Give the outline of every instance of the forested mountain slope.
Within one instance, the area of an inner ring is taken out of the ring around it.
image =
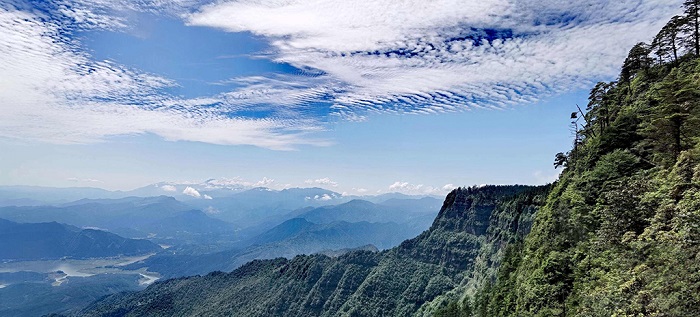
[[[141,292],[114,295],[92,305],[80,314],[86,316],[209,316],[223,315],[246,316],[407,316],[431,311],[435,306],[433,301],[468,280],[480,251],[487,241],[514,240],[529,229],[531,216],[544,201],[549,187],[505,186],[486,186],[486,187],[457,189],[448,195],[440,212],[430,229],[395,248],[382,252],[355,251],[333,258],[324,255],[298,256],[293,259],[255,260],[230,273],[215,272],[207,275],[158,282]]]
[[[555,183],[545,205],[538,213],[532,230],[523,243],[511,244],[493,283],[487,280],[474,295],[465,293],[459,302],[454,302],[437,315],[446,316],[698,316],[700,312],[700,144],[700,21],[699,17],[700,1],[686,1],[684,15],[672,18],[650,45],[641,42],[633,48],[624,64],[618,81],[598,84],[591,92],[587,111],[572,114],[572,127],[576,127],[576,140],[571,152],[558,154],[555,165],[565,167],[560,179]]]

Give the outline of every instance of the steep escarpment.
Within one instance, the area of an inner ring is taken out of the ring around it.
[[[505,226],[506,230],[518,230],[518,226],[512,227],[499,221],[501,217],[506,217],[510,221],[515,221],[523,211],[534,212],[534,210],[523,210],[526,206],[518,206],[520,210],[507,210],[510,203],[539,191],[529,186],[489,186],[482,188],[468,188],[452,192],[447,196],[443,206],[430,229],[414,239],[408,240],[402,243],[397,251],[402,254],[423,262],[435,264],[456,272],[462,272],[471,268],[474,260],[477,256],[483,243],[492,238],[486,236],[489,228],[494,232]],[[538,202],[529,201],[531,207]]]
[[[485,244],[495,240],[512,238],[529,229],[528,221],[543,201],[532,197],[545,197],[548,187],[506,186],[484,186],[486,187],[457,189],[449,194],[438,216],[429,230],[395,248],[382,252],[355,251],[333,258],[323,255],[298,256],[290,260],[284,259],[253,261],[230,273],[217,272],[206,275],[158,282],[141,292],[111,296],[86,308],[81,314],[85,316],[173,316],[231,315],[246,316],[406,316],[433,311],[434,301],[464,283],[472,273],[475,261]]]
[[[575,142],[570,152],[557,154],[555,166],[566,168],[553,186],[546,203],[537,213],[532,230],[522,243],[513,243],[508,246],[495,278],[486,279],[475,292],[463,292],[459,300],[451,302],[437,316],[697,316],[700,309],[700,61],[698,53],[700,49],[700,1],[685,1],[685,14],[673,18],[661,31],[650,45],[640,42],[630,51],[617,81],[597,84],[591,92],[586,113],[579,111],[572,114],[572,127],[576,127]]]

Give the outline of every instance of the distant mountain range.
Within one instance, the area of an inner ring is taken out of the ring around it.
[[[0,260],[40,260],[68,258],[97,258],[158,252],[139,262],[120,266],[113,272],[87,277],[72,276],[59,286],[52,286],[51,272],[45,271],[17,273],[0,277],[0,315],[33,316],[36,312],[69,311],[112,292],[141,289],[139,273],[146,272],[165,278],[208,273],[215,270],[231,271],[250,261],[319,253],[336,256],[355,250],[379,250],[394,247],[406,239],[417,235],[429,227],[441,204],[440,200],[430,197],[390,194],[379,196],[366,196],[364,200],[320,188],[295,188],[283,190],[217,187],[211,182],[203,184],[159,184],[127,192],[113,192],[90,188],[71,188],[65,189],[21,186],[0,187],[0,218],[7,219],[0,231],[7,235],[1,243]],[[182,194],[189,187],[188,193],[199,197]],[[135,242],[144,243],[139,249]],[[162,250],[157,244],[168,248]]]
[[[89,229],[82,229],[72,226],[54,222],[44,223],[18,223],[6,220],[0,218],[0,260],[27,260],[54,259],[66,257],[73,258],[88,258],[109,257],[123,255],[139,255],[162,250],[159,246],[147,240],[127,239],[105,231]]]
[[[292,188],[280,190],[276,190],[251,184],[245,185],[229,180],[210,179],[204,182],[198,183],[186,182],[182,183],[170,182],[162,182],[127,191],[110,191],[98,188],[86,187],[77,187],[61,188],[34,186],[0,186],[0,206],[29,206],[62,204],[82,199],[116,199],[130,197],[145,197],[170,196],[182,201],[205,201],[198,204],[207,206],[206,201],[235,197],[228,203],[237,202],[243,207],[254,205],[261,206],[261,199],[271,199],[266,206],[273,207],[282,203],[286,209],[291,210],[307,206],[318,206],[338,204],[355,199],[360,199],[378,203],[394,198],[403,199],[413,199],[425,197],[430,195],[407,195],[399,193],[389,193],[373,196],[348,196],[330,190],[319,188]],[[442,198],[437,196],[430,196],[434,198]]]
[[[191,199],[185,201],[190,205],[196,208],[209,211],[212,216],[235,224],[240,227],[248,227],[268,221],[297,209],[310,206],[314,207],[318,206],[338,204],[350,200],[340,194],[320,188],[294,188],[278,191],[265,188],[255,188],[211,199]]]
[[[201,183],[159,183],[128,191],[107,191],[102,189],[81,187],[71,188],[58,188],[27,186],[0,186],[0,217],[19,222],[39,222],[56,221],[82,227],[86,226],[102,228],[129,237],[149,237],[162,240],[166,244],[195,243],[245,240],[256,236],[275,226],[304,212],[303,208],[313,208],[343,204],[359,199],[381,205],[381,209],[395,209],[414,210],[418,208],[434,211],[439,207],[439,200],[433,197],[404,195],[399,193],[391,193],[375,196],[347,196],[321,188],[293,188],[281,190],[273,190],[268,188],[244,186],[233,181],[211,179]],[[161,224],[165,219],[175,217],[180,218],[166,220],[175,223],[180,223],[177,230],[168,230]],[[195,222],[188,221],[194,209],[204,213]],[[376,222],[371,219],[338,219],[339,220]]]
[[[354,248],[365,245],[373,245],[380,249],[391,248],[429,228],[439,208],[439,201],[432,198],[411,199],[408,203],[395,199],[386,206],[360,200],[355,200],[339,205],[314,208],[302,208],[282,217],[291,218],[266,231],[239,243],[238,248],[209,254],[182,254],[177,250],[167,251],[130,266],[130,270],[146,267],[167,277],[173,277],[202,274],[217,270],[222,271],[230,271],[251,260],[284,257],[290,258],[299,254],[310,254],[324,251]],[[402,209],[401,205],[410,205],[410,208]]]
[[[0,206],[31,206],[51,204],[64,203],[86,198],[118,198],[128,196],[120,192],[111,192],[103,189],[86,187],[57,188],[51,187],[28,186],[0,186]]]
[[[290,214],[296,217],[305,219],[311,222],[320,224],[338,221],[357,222],[361,221],[374,222],[386,222],[407,223],[412,221],[427,222],[426,229],[432,221],[437,211],[440,207],[440,201],[433,198],[425,198],[423,199],[406,199],[402,200],[394,199],[378,204],[363,200],[356,199],[342,204],[315,208],[300,209]]]
[[[229,240],[234,239],[234,226],[221,220],[211,218],[204,213],[171,197],[161,196],[157,197],[131,197],[116,199],[82,199],[74,202],[51,206],[0,207],[0,218],[21,222],[49,222],[54,221],[82,227],[92,227],[107,230],[130,238],[149,238],[168,243],[201,242],[219,238],[223,236],[229,236]]]

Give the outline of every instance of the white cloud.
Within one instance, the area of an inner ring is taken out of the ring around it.
[[[402,39],[408,34],[426,29],[455,25],[464,21],[476,23],[487,23],[491,16],[510,11],[509,2],[501,0],[481,1],[439,0],[427,2],[418,0],[381,0],[377,1],[367,0],[348,1],[298,0],[284,1],[245,0],[220,3],[203,7],[201,12],[192,15],[189,20],[192,24],[218,27],[232,32],[253,31],[257,34],[278,38],[291,36],[289,45],[297,47],[310,47],[330,51],[369,51],[383,48],[381,44]]]
[[[164,185],[160,187],[163,191],[169,192],[173,192],[177,191],[177,188],[175,186],[171,185]]]
[[[333,94],[336,89],[341,89],[338,85],[321,77],[300,75],[287,75],[278,74],[267,77],[261,76],[253,76],[236,78],[223,82],[219,84],[233,84],[243,87],[217,96],[225,103],[227,111],[249,110],[253,107],[270,107],[268,105],[285,106],[277,109],[288,109],[292,106],[305,103],[316,102],[321,102],[324,97]]]
[[[202,210],[207,214],[217,214],[221,212],[221,211],[216,208],[212,206],[210,206]]]
[[[69,22],[15,9],[11,6],[0,5],[0,57],[0,112],[0,137],[67,144],[99,142],[116,135],[156,134],[169,141],[191,141],[227,145],[252,145],[277,150],[292,150],[301,145],[329,145],[327,141],[310,138],[309,134],[320,129],[308,120],[230,118],[220,109],[212,106],[225,101],[220,98],[210,98],[183,100],[162,93],[162,89],[176,84],[166,78],[130,69],[108,61],[96,61],[83,51],[78,42],[65,36],[65,23],[78,22],[82,27],[96,21],[97,17],[90,17],[88,13],[75,11],[87,8],[75,8]]]
[[[533,172],[533,176],[535,184],[546,184],[551,183],[557,180],[561,172],[561,170],[553,170],[550,172],[544,172],[540,170],[536,170],[538,171]]]
[[[253,184],[254,187],[268,187],[274,184],[275,182],[275,180],[274,179],[270,179],[266,177],[263,177],[263,179]]]
[[[66,179],[69,181],[76,182],[98,183],[103,183],[103,181],[95,179],[89,178],[81,178],[71,177]]]
[[[441,195],[454,188],[447,189],[447,184],[441,188],[438,187],[428,186],[421,184],[412,184],[408,182],[397,181],[388,186],[389,192],[398,192],[406,194],[419,195]]]
[[[197,198],[201,198],[201,194],[195,189],[193,187],[187,186],[182,192],[182,194],[190,196]]]
[[[330,178],[326,177],[327,178],[313,179],[307,179],[305,182],[305,184],[312,185],[326,185],[334,187],[338,187],[338,183],[331,180]]]
[[[419,189],[424,185],[414,185],[410,184],[407,182],[402,182],[398,181],[389,186],[389,190],[414,190]]]
[[[214,199],[210,196],[206,194],[204,194],[203,197],[205,200],[211,200]]]
[[[445,191],[450,191],[458,187],[454,185],[450,183],[451,184],[447,184],[442,187],[442,190]]]
[[[352,190],[360,194],[363,194],[368,192],[368,189],[364,188],[352,188]]]
[[[197,188],[212,189],[226,189],[238,191],[239,190],[249,189],[257,187],[264,187],[278,190],[288,188],[292,186],[291,184],[282,184],[278,183],[273,179],[265,177],[257,181],[250,181],[238,176],[231,178],[221,178],[209,179],[203,182],[189,182],[190,185],[197,185]]]
[[[247,181],[240,177],[236,177],[232,178],[215,178],[209,179],[200,184],[199,185],[205,188],[210,189],[222,189],[239,190],[251,187],[253,187],[254,183]]]
[[[345,197],[354,195],[361,196],[366,195],[369,191],[368,189],[364,188],[357,188],[353,187],[350,191],[345,191],[341,193],[341,196]]]
[[[324,194],[322,195],[315,195],[314,198],[315,200],[324,201],[332,200],[334,198],[328,194]]]
[[[331,0],[241,0],[218,2],[203,7],[186,18],[190,25],[215,27],[232,32],[249,31],[268,38],[274,49],[274,61],[290,63],[301,69],[318,70],[321,75],[310,78],[306,76],[288,77],[282,86],[276,78],[255,78],[253,84],[231,94],[266,98],[264,92],[273,91],[272,96],[284,96],[302,91],[303,98],[278,98],[286,101],[309,102],[321,95],[329,95],[336,115],[347,119],[364,118],[356,112],[390,111],[425,113],[445,112],[478,107],[502,107],[516,102],[536,100],[540,95],[587,86],[590,81],[610,78],[616,74],[628,50],[638,41],[649,40],[668,18],[679,11],[680,0],[619,1],[593,0],[574,2],[547,0],[495,0],[473,1],[447,0],[426,1],[416,0],[361,0],[353,1]],[[505,35],[488,37],[485,30],[501,31]]]
[[[109,13],[120,12],[144,12],[154,14],[164,14],[175,17],[186,13],[191,10],[196,6],[201,5],[202,0],[170,0],[166,1],[158,0],[142,0],[138,1],[126,0],[54,0],[45,2],[50,2],[57,7],[57,11],[85,29],[99,29],[137,31],[132,29],[133,28],[124,17],[116,16]],[[7,0],[6,1],[11,2],[14,0]]]
[[[669,17],[679,12],[680,0],[603,0],[569,1],[541,0],[428,1],[414,0],[255,0],[221,1],[193,10],[201,2],[196,0],[160,1],[56,0],[57,11],[46,15],[39,10],[21,11],[27,4],[0,3],[0,113],[0,137],[58,143],[96,143],[118,135],[154,134],[171,141],[189,141],[228,145],[251,145],[277,150],[293,150],[305,145],[327,146],[329,141],[312,137],[325,118],[310,118],[308,107],[319,107],[320,102],[330,105],[330,114],[346,120],[361,121],[371,112],[437,113],[484,107],[502,107],[518,102],[536,100],[540,95],[587,86],[590,81],[613,78],[629,48],[638,41],[649,40]],[[302,71],[296,74],[235,78],[219,84],[234,84],[241,87],[219,95],[187,100],[162,93],[177,84],[167,78],[92,58],[75,38],[68,38],[68,29],[103,29],[136,32],[124,19],[107,14],[137,11],[183,17],[189,25],[216,27],[231,32],[249,31],[268,39],[272,48],[261,57],[295,66]],[[260,106],[276,114],[265,119],[230,116],[240,110],[256,110]],[[486,30],[502,32],[503,36],[486,36]]]

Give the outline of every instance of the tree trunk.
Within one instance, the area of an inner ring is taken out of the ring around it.
[[[695,42],[695,52],[696,56],[700,56],[700,28],[699,24],[700,22],[698,19],[698,13],[696,9],[695,12],[694,16],[695,26],[695,32],[694,36]]]
[[[681,137],[681,131],[683,123],[683,119],[677,116],[677,117],[672,118],[671,123],[672,121],[672,131],[673,145],[672,154],[676,160],[679,156],[682,148]]]
[[[674,62],[676,62],[678,58],[677,53],[676,41],[676,37],[674,35],[671,39],[672,47],[674,58]]]
[[[692,15],[694,23],[695,33],[694,31],[695,50],[695,54],[696,56],[700,56],[700,27],[699,23],[700,23],[698,15],[698,10],[700,7],[700,1],[696,0],[695,0],[692,7],[693,11],[693,15]]]

